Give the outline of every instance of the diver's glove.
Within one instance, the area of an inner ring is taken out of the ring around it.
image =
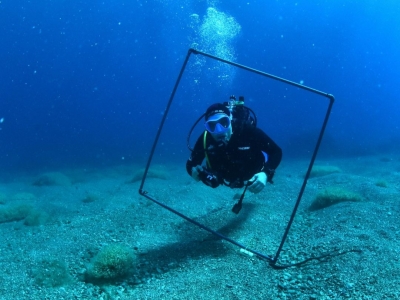
[[[249,191],[253,193],[260,193],[265,186],[267,181],[267,175],[263,172],[258,172],[260,173],[256,173],[249,181],[253,183],[252,184],[248,186]]]
[[[200,178],[199,175],[202,171],[203,173],[203,167],[199,165],[198,165],[194,167],[193,166],[191,175],[194,180],[198,182],[199,180],[200,182]]]
[[[201,170],[198,174],[199,179],[205,184],[213,188],[215,188],[219,186],[219,181],[216,175],[204,168],[202,168],[202,172]]]

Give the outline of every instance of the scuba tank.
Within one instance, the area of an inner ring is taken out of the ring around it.
[[[230,111],[232,115],[232,125],[234,130],[241,130],[245,127],[249,126],[252,127],[256,127],[257,120],[254,112],[249,108],[244,105],[244,97],[239,95],[239,100],[236,100],[236,97],[233,95],[231,95],[229,101],[223,103]]]

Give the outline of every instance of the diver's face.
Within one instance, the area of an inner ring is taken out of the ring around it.
[[[231,117],[223,113],[217,113],[219,114],[212,115],[205,123],[206,130],[209,132],[216,141],[228,142],[230,140],[232,133]]]
[[[232,126],[229,126],[229,129],[224,133],[219,133],[221,134],[215,133],[211,133],[211,134],[214,139],[215,140],[219,142],[223,142],[225,143],[229,142],[230,139],[232,135]]]

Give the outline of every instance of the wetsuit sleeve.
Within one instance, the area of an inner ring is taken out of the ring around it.
[[[262,151],[268,154],[268,160],[264,163],[264,167],[262,171],[266,173],[268,182],[272,183],[272,179],[274,175],[276,169],[279,165],[281,161],[282,157],[282,151],[280,147],[266,134],[260,129],[256,128],[255,136],[257,140]]]
[[[205,153],[204,149],[203,142],[204,135],[202,133],[196,142],[196,143],[190,157],[189,158],[186,163],[186,168],[187,172],[191,177],[192,173],[192,168],[198,165],[201,165],[205,157]]]

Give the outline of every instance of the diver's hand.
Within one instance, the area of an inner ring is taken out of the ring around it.
[[[253,182],[248,188],[250,192],[255,193],[255,194],[261,192],[262,190],[265,186],[267,181],[267,177],[265,173],[263,172],[261,172],[256,174],[248,181]]]
[[[199,180],[200,182],[200,175],[199,177],[200,172],[203,172],[204,170],[202,166],[198,165],[192,168],[192,175],[191,175],[194,180],[198,182]]]

